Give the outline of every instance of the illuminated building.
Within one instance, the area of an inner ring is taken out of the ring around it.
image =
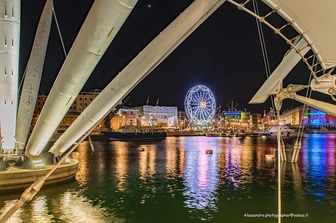
[[[255,130],[259,130],[262,124],[261,114],[253,114],[251,115],[251,119],[252,129]]]
[[[142,110],[144,119],[142,123],[144,125],[154,126],[158,125],[162,125],[162,127],[173,127],[177,125],[178,118],[177,113],[177,107],[156,106],[152,106],[144,105],[146,106],[142,106]]]
[[[280,117],[281,123],[282,124],[286,124],[294,126],[299,126],[301,121],[303,117],[302,116],[303,110],[303,106],[300,106],[293,109],[283,112]]]
[[[180,129],[184,129],[188,127],[189,123],[186,113],[183,111],[178,111],[178,125]]]
[[[142,114],[140,110],[131,108],[123,108],[119,109],[115,116],[110,120],[110,128],[113,130],[117,130],[123,126],[140,126],[141,124],[141,120]]]
[[[123,126],[145,126],[168,127],[176,127],[178,124],[178,116],[177,107],[155,106],[144,105],[139,107],[125,108],[119,109],[115,116],[110,120],[110,126],[112,130],[116,130]]]
[[[282,113],[280,117],[281,123],[296,126],[300,124],[301,120],[303,124],[310,127],[335,127],[336,123],[336,118],[316,109],[310,108],[309,108],[305,111],[303,111],[303,106],[300,106]]]
[[[250,127],[251,121],[251,114],[250,112],[242,111],[225,111],[224,113],[224,117],[228,127],[237,128],[247,129]]]
[[[304,111],[303,120],[303,124],[307,125],[314,128],[315,127],[335,127],[336,121],[336,117],[331,116],[324,112],[315,109],[311,109],[305,112]]]

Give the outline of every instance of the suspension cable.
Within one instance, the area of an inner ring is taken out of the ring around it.
[[[67,57],[67,53],[64,42],[60,28],[54,7],[53,6],[52,11],[53,15],[56,25],[60,39],[62,47],[63,52],[65,56],[66,57]],[[26,71],[27,67],[25,69],[19,85],[18,90],[20,92],[26,75]]]
[[[261,48],[264,64],[264,66],[267,78],[271,75],[270,63],[269,62],[268,53],[265,39],[264,34],[263,28],[261,23],[256,17],[256,22],[258,33],[259,40]],[[260,16],[258,4],[256,0],[253,0],[252,2],[254,11],[256,14],[256,15]],[[275,109],[274,102],[274,98],[271,94],[271,101],[273,110]]]
[[[67,53],[64,42],[61,31],[58,21],[56,13],[54,8],[54,6],[52,10],[53,14],[53,15],[56,25],[60,39],[63,51],[65,57],[67,57]]]
[[[304,130],[304,126],[302,122],[303,121],[300,121],[298,134],[295,145],[299,145],[300,144],[303,137]],[[310,98],[312,93],[312,89],[311,88],[307,88],[305,95],[305,97],[306,97]],[[303,106],[302,117],[307,110],[308,110],[308,107],[305,103]],[[308,86],[309,85],[311,81],[313,76],[311,71],[308,82]],[[312,64],[314,64],[316,60],[316,56],[315,53],[313,59]],[[317,67],[317,65],[315,68],[316,71]]]
[[[18,95],[19,99],[21,97],[21,93],[20,92],[23,85],[24,80],[26,75],[27,65],[26,67],[23,74],[18,88],[18,92],[19,94],[18,93],[19,97]]]

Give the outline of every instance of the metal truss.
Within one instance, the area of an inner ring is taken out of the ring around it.
[[[242,10],[254,17],[261,23],[273,30],[275,34],[279,36],[292,48],[299,54],[305,64],[315,80],[318,81],[318,75],[322,75],[335,69],[335,67],[325,68],[320,61],[320,57],[316,50],[309,40],[303,34],[295,22],[289,19],[286,22],[286,23],[279,27],[275,27],[269,20],[270,16],[276,14],[283,14],[280,9],[276,7],[272,9],[271,7],[270,11],[264,15],[259,15],[254,12],[253,7],[252,0],[225,0],[235,6],[240,10]],[[300,54],[303,48],[298,48],[294,45],[301,38],[305,39],[310,50],[308,54],[304,55]],[[293,38],[284,33],[285,29],[291,27],[295,29],[298,35]],[[316,61],[315,58],[319,58]]]

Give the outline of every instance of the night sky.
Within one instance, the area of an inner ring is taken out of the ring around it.
[[[155,104],[159,96],[159,105],[176,105],[182,110],[185,95],[189,88],[197,84],[203,84],[209,87],[213,92],[219,105],[225,108],[227,103],[233,100],[239,103],[238,108],[259,112],[270,107],[270,101],[262,105],[248,105],[249,101],[266,79],[264,67],[255,19],[226,2],[140,84],[131,93],[131,106],[145,104],[148,96],[151,104]],[[120,71],[162,30],[192,2],[192,0],[139,0],[135,8],[110,46],[84,87],[84,90],[104,88],[112,79]],[[68,52],[94,0],[54,0],[55,7],[67,50]],[[28,59],[37,25],[45,0],[34,0],[32,1],[22,1],[20,74],[22,74]],[[53,21],[40,91],[44,93],[48,93],[65,58],[61,46],[55,23]],[[274,70],[281,60],[288,47],[282,39],[274,34],[270,29],[264,27],[265,37],[269,55],[271,70]],[[302,62],[294,69],[286,83],[307,83],[309,73]],[[281,24],[282,20],[276,16],[272,21]],[[294,102],[287,102],[287,106],[294,106]],[[263,11],[266,7],[260,4],[260,10]]]

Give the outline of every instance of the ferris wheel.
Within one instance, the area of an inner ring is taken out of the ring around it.
[[[216,103],[215,98],[213,94],[209,88],[203,85],[199,85],[192,87],[187,93],[186,97],[185,98],[185,111],[187,116],[192,124],[199,126],[204,126],[210,123],[214,117],[216,112]]]

